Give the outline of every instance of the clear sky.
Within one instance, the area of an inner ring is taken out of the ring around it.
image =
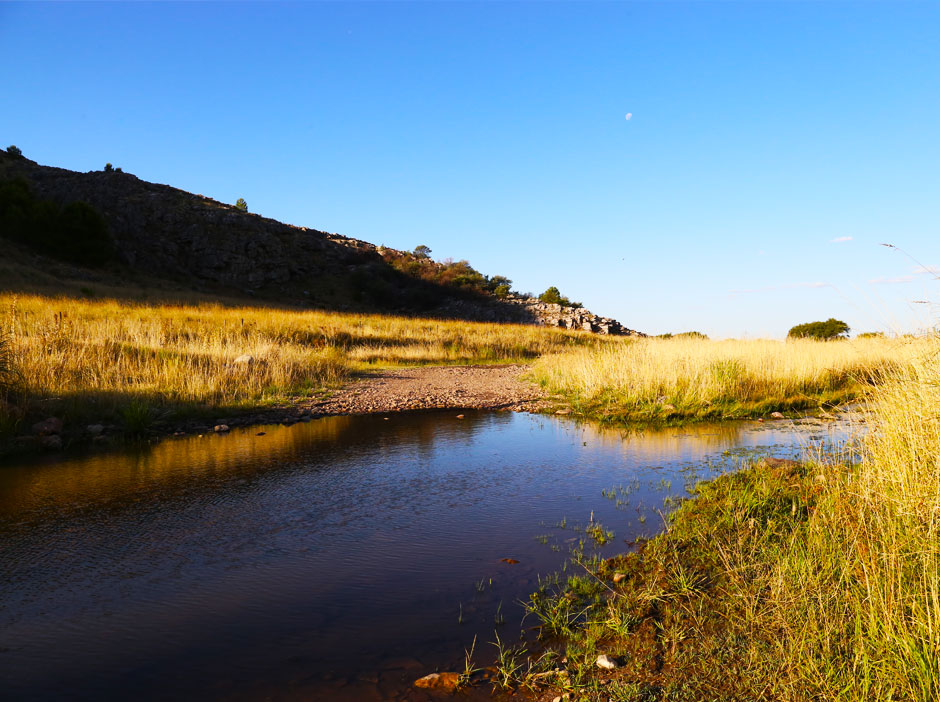
[[[466,259],[483,273],[508,275],[519,290],[539,293],[552,284],[593,310],[649,334],[697,329],[714,337],[783,336],[793,324],[836,316],[858,331],[907,331],[936,324],[940,302],[940,224],[940,3],[866,2],[419,3],[0,3],[0,145],[14,144],[39,162],[87,172],[110,162],[138,176],[233,203],[240,196],[259,214],[406,250],[427,244],[436,258]]]

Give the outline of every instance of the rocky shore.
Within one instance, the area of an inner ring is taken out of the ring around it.
[[[424,367],[390,369],[353,380],[325,397],[299,398],[293,403],[257,411],[182,422],[154,419],[141,434],[141,439],[158,440],[163,437],[225,432],[235,427],[258,426],[269,424],[293,424],[333,415],[356,415],[443,409],[462,410],[546,411],[558,404],[537,386],[520,378],[527,368],[524,364],[523,365]],[[91,445],[103,447],[122,442],[127,437],[124,427],[104,422],[72,427],[57,417],[49,417],[32,425],[30,433],[16,437],[14,444],[21,450],[58,450],[74,446]]]

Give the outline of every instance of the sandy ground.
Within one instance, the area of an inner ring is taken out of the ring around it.
[[[552,404],[539,386],[519,379],[526,369],[525,365],[500,365],[494,366],[420,367],[391,369],[351,382],[325,400],[307,405],[311,413],[321,415],[378,413],[422,409],[450,408],[481,409],[506,409],[520,411],[536,411]]]

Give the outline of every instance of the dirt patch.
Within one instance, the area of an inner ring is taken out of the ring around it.
[[[362,414],[425,409],[507,409],[519,411],[538,411],[552,404],[545,394],[537,385],[521,380],[521,376],[528,367],[523,365],[427,367],[389,369],[346,385],[326,400],[309,404],[311,412],[323,415],[346,414]]]

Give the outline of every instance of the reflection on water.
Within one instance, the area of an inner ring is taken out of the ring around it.
[[[482,650],[494,637],[497,610],[506,618],[499,635],[505,640],[518,634],[522,600],[536,587],[537,577],[560,567],[566,546],[591,515],[617,533],[603,553],[614,554],[640,535],[652,535],[660,521],[654,514],[668,495],[681,495],[697,479],[736,468],[745,452],[791,455],[812,437],[828,437],[826,428],[738,423],[629,433],[549,417],[468,412],[462,421],[450,413],[323,419],[290,427],[274,426],[169,441],[139,452],[48,461],[0,468],[0,698],[38,700],[119,698],[196,700],[413,699],[408,682],[431,670],[457,667],[475,635]],[[628,499],[605,499],[600,492],[629,484]]]

